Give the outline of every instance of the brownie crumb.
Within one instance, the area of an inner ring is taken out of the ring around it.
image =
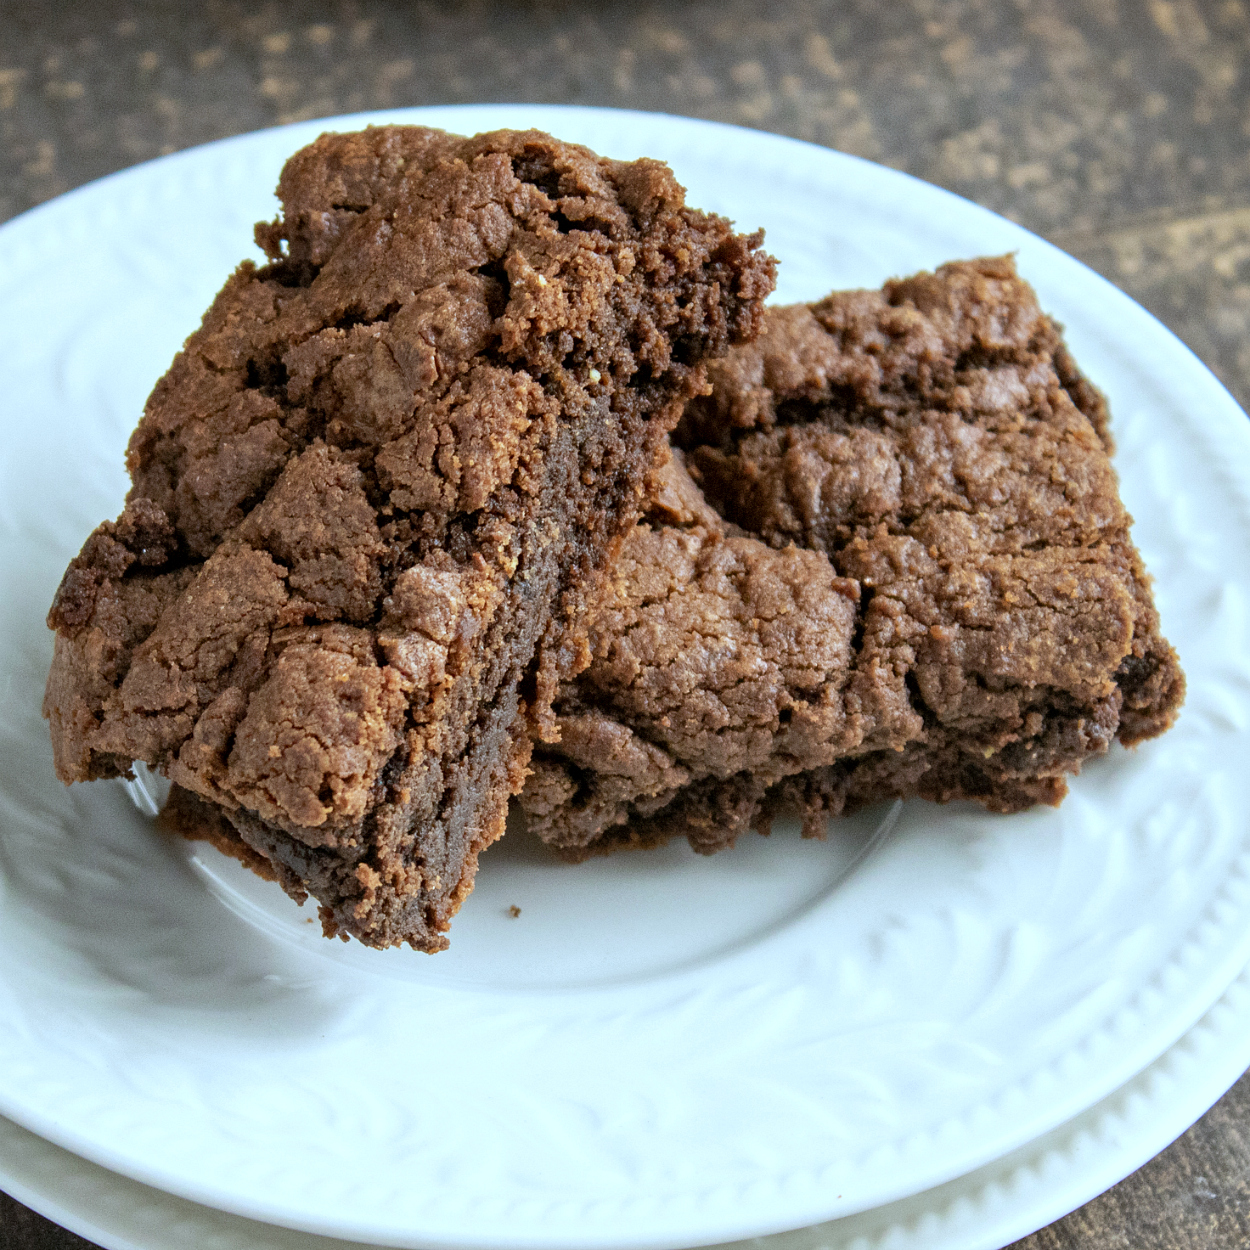
[[[282,216],[256,228],[268,265],[240,264],[149,399],[126,455],[133,485],[120,518],[99,527],[67,570],[48,618],[58,636],[45,699],[58,775],[67,782],[125,775],[141,759],[174,782],[166,823],[189,836],[206,837],[298,898],[316,898],[325,935],[434,951],[472,884],[479,852],[503,832],[508,795],[521,789],[532,744],[555,736],[550,700],[586,655],[584,615],[604,568],[642,508],[667,436],[687,402],[704,391],[707,362],[757,334],[775,270],[757,235],[736,235],[725,220],[690,209],[669,169],[655,161],[615,162],[537,132],[497,132],[466,139],[419,127],[384,127],[321,138],[288,160],[279,185]]]
[[[691,402],[674,437],[680,447],[647,515],[631,532],[590,626],[591,664],[562,687],[556,706],[560,742],[537,743],[523,802],[531,829],[569,859],[686,836],[697,851],[713,852],[785,812],[801,814],[806,836],[822,836],[827,818],[885,798],[971,799],[998,813],[1059,801],[1086,758],[1163,733],[1175,719],[1184,696],[1184,676],[1160,626],[1112,466],[1105,399],[1083,376],[1009,257],[950,264],[874,291],[838,292],[813,305],[770,309],[760,338],[712,366],[713,391]]]

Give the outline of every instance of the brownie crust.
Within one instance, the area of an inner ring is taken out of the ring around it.
[[[783,812],[800,812],[807,835],[820,836],[827,818],[885,798],[972,799],[999,813],[1062,800],[1069,776],[1116,738],[1128,746],[1166,730],[1183,701],[1184,677],[1160,626],[1113,471],[1106,403],[1081,373],[1009,257],[951,264],[874,291],[839,292],[814,305],[769,309],[760,339],[712,365],[713,392],[691,402],[674,438],[681,448],[656,503],[630,536],[590,628],[592,662],[556,701],[561,742],[538,744],[522,802],[532,828],[570,859],[685,835],[699,851],[715,851]]]
[[[657,161],[611,162],[537,132],[498,132],[467,139],[412,126],[323,136],[288,161],[278,186],[282,216],[256,230],[269,264],[239,266],[150,398],[126,453],[133,484],[121,517],[98,528],[68,569],[48,618],[58,637],[45,700],[58,775],[67,782],[123,775],[140,759],[174,781],[173,823],[266,868],[294,898],[316,897],[326,933],[433,951],[471,885],[479,852],[503,830],[508,795],[521,787],[531,744],[554,735],[550,704],[561,680],[585,661],[584,609],[648,494],[657,459],[686,402],[704,391],[706,362],[756,335],[775,268],[754,237],[735,235],[726,221],[689,209],[673,175]]]

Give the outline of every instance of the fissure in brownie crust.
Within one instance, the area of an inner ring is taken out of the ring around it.
[[[561,742],[539,744],[523,799],[532,829],[571,859],[685,834],[701,852],[719,849],[783,811],[799,811],[808,834],[820,835],[826,818],[884,798],[971,799],[1001,813],[1062,799],[1068,776],[1117,738],[1128,746],[1164,731],[1177,715],[1185,685],[1175,654],[1163,637],[1113,472],[1105,402],[1083,377],[1009,257],[954,264],[871,291],[837,293],[814,305],[770,309],[760,339],[712,367],[713,394],[693,402],[674,437],[686,456],[669,467],[667,488],[629,538],[590,629],[593,663],[556,701]]]
[[[520,788],[531,741],[551,736],[550,698],[584,651],[583,608],[605,563],[639,513],[658,454],[686,402],[703,390],[705,361],[756,334],[774,263],[724,221],[687,208],[674,177],[658,162],[612,163],[538,133],[498,132],[467,140],[424,128],[391,127],[323,137],[288,161],[279,188],[283,215],[256,232],[270,264],[239,266],[150,398],[127,453],[133,484],[121,517],[98,528],[68,569],[48,619],[58,634],[45,702],[58,773],[65,782],[119,775],[142,759],[175,782],[174,823],[202,831],[274,875],[294,897],[316,896],[326,932],[434,951],[472,880],[479,851],[502,831],[508,793]]]

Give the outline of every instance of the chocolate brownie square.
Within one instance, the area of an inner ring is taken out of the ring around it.
[[[658,457],[686,402],[704,391],[706,362],[757,333],[774,270],[757,237],[734,235],[727,221],[690,209],[669,169],[655,161],[615,162],[537,132],[499,132],[465,139],[421,127],[388,127],[323,137],[291,158],[280,177],[281,218],[256,230],[270,263],[240,265],[153,393],[127,452],[133,485],[120,518],[99,527],[67,570],[48,619],[58,636],[45,701],[58,775],[66,782],[124,775],[140,759],[173,781],[172,822],[235,852],[298,898],[316,897],[326,933],[434,951],[472,883],[479,852],[503,831],[508,795],[521,787],[531,743],[552,736],[551,697],[585,651],[584,610],[604,567],[641,510]]]
[[[1128,746],[1168,729],[1183,699],[1184,677],[1160,626],[1114,474],[1105,401],[1076,368],[1059,334],[1008,257],[953,264],[872,290],[836,293],[814,305],[769,309],[760,339],[712,366],[713,393],[692,401],[674,437],[686,456],[669,467],[667,486],[630,536],[590,628],[592,663],[558,696],[559,743],[539,743],[523,800],[533,830],[570,858],[686,835],[698,851],[714,851],[787,810],[800,812],[808,835],[820,835],[826,818],[884,798],[972,799],[999,813],[1062,800],[1068,777],[1117,738]]]

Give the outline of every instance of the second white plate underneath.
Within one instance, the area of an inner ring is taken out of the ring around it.
[[[929,1191],[857,1215],[711,1250],[999,1250],[1081,1205],[1138,1168],[1208,1108],[1250,1063],[1250,968],[1184,1038],[1127,1085],[1071,1121],[990,1165]],[[0,1188],[106,1250],[321,1250],[370,1250],[362,1245],[258,1223],[176,1198],[98,1167],[0,1117]]]

